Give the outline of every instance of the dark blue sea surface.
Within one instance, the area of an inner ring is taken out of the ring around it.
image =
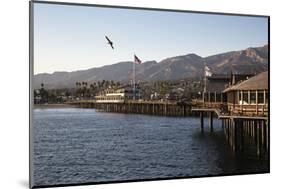
[[[266,163],[247,157],[239,157],[235,156],[226,143],[221,126],[221,122],[214,118],[214,132],[210,133],[207,126],[208,120],[205,120],[206,127],[204,135],[200,134],[199,118],[195,117],[163,117],[143,115],[98,112],[94,109],[70,108],[40,108],[34,109],[33,130],[33,156],[31,157],[33,165],[33,185],[48,185],[127,180],[180,177],[188,177],[212,175],[248,173],[255,172],[266,171],[268,168]]]

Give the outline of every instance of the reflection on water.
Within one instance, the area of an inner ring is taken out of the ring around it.
[[[97,112],[93,109],[65,108],[53,109],[35,109],[33,122],[34,148],[33,162],[34,168],[34,185],[46,185],[67,184],[93,182],[161,178],[178,177],[187,177],[211,175],[226,174],[251,173],[264,171],[268,171],[267,162],[257,160],[254,156],[246,155],[237,157],[230,150],[221,131],[221,123],[214,119],[214,133],[206,133],[202,136],[199,129],[199,119],[190,117],[186,118],[164,117],[153,116]]]

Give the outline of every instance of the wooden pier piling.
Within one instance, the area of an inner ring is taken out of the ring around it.
[[[212,130],[212,116],[210,112],[217,113],[218,119],[222,119],[222,125],[225,137],[231,149],[235,154],[239,154],[245,152],[245,149],[254,148],[256,151],[256,155],[260,158],[268,158],[269,137],[268,132],[267,116],[255,116],[235,115],[230,115],[220,114],[219,110],[215,108],[206,108],[194,108],[193,111],[199,111],[201,116],[203,111],[209,114],[209,120],[210,130]]]
[[[201,132],[203,135],[204,131],[204,117],[203,112],[200,112],[200,120]]]
[[[209,112],[209,122],[210,132],[213,132],[213,112]]]

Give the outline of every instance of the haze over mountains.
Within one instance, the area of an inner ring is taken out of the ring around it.
[[[165,59],[159,62],[153,61],[148,61],[141,64],[136,64],[136,81],[147,81],[170,80],[189,78],[198,78],[204,76],[204,68],[205,64],[210,68],[212,73],[225,74],[232,72],[242,74],[253,74],[268,70],[268,45],[254,48],[248,48],[244,50],[227,52],[203,58],[195,54],[190,54],[168,58]],[[34,76],[34,88],[40,88],[40,84],[44,83],[45,88],[74,88],[76,82],[82,82],[82,81],[90,83],[103,80],[112,80],[122,82],[128,82],[132,79],[133,67],[133,62],[129,61],[125,62],[121,62],[114,64],[86,70],[67,72],[55,72],[52,74],[42,73]]]

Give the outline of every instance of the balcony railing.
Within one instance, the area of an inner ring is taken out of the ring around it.
[[[230,115],[249,116],[268,116],[268,104],[254,104],[242,105],[230,103],[222,102],[204,102],[201,100],[193,100],[192,102],[192,106],[197,108],[208,109],[215,109],[222,114],[226,115]]]
[[[228,103],[227,105],[228,107],[228,111],[232,113],[233,114],[241,115],[254,116],[268,116],[268,104],[252,104],[244,105]]]

